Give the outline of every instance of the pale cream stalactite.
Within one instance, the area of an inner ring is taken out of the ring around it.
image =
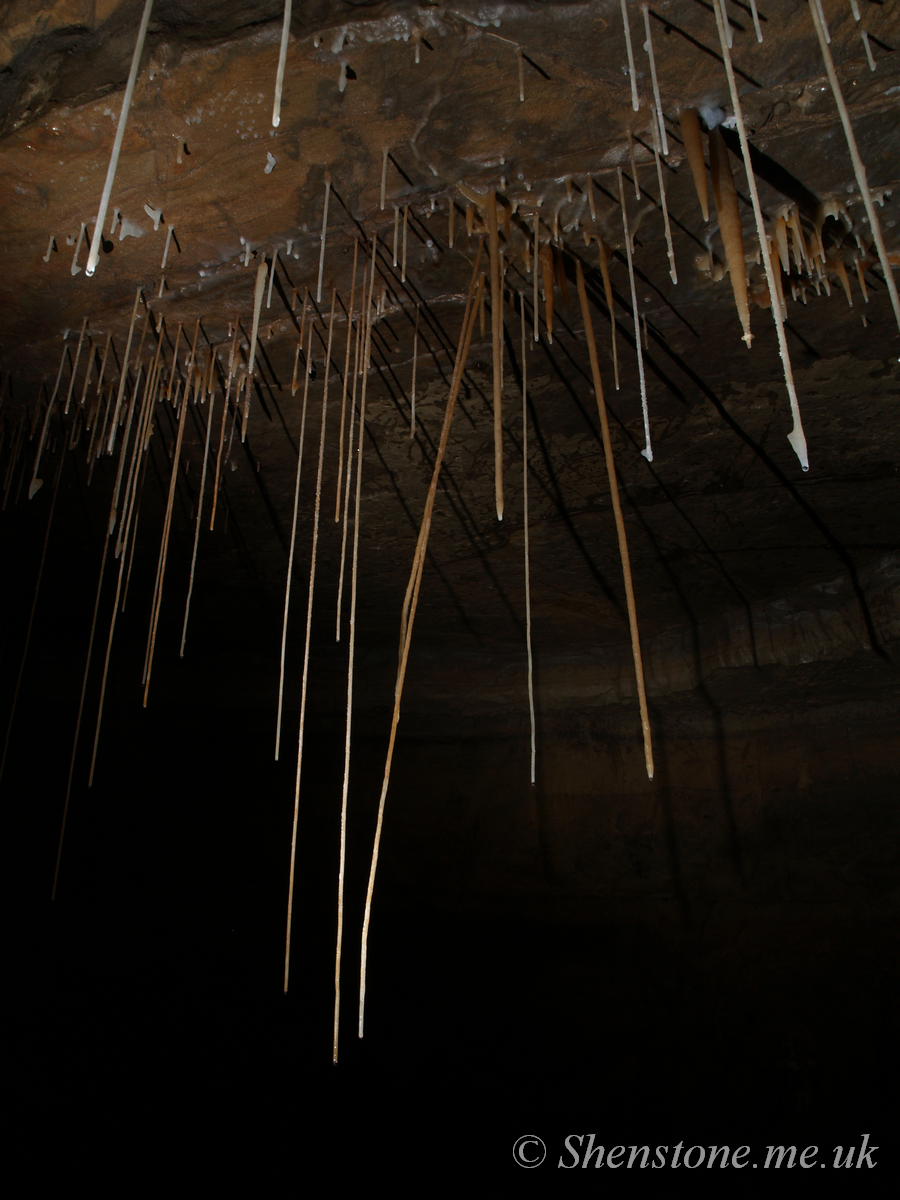
[[[655,123],[652,125],[654,149],[660,197],[660,202],[663,214],[668,257],[670,266],[670,278],[676,286],[678,282],[671,231],[667,207],[664,181],[660,156],[660,146]]]
[[[618,487],[595,341],[581,262],[576,258],[577,283],[599,416],[612,504],[614,513],[624,582],[635,673],[643,736],[646,769],[649,779],[653,780],[654,768],[651,737],[632,578],[625,527],[619,498]]]
[[[291,17],[292,13],[292,0],[285,0],[282,31],[278,64],[277,68],[272,121],[272,125],[277,128],[280,124],[283,83],[289,39]]]
[[[154,0],[145,0],[145,5],[138,33],[114,142],[104,188],[101,198],[85,272],[88,277],[93,276],[98,262],[102,239],[102,232],[123,139],[147,29]]]
[[[533,283],[533,342],[539,341],[539,318],[538,295],[539,287],[538,283],[539,267],[539,215],[536,210],[533,216],[533,232],[534,246],[532,258]]]
[[[401,282],[405,282],[406,278],[407,262],[407,242],[408,222],[409,206],[407,203],[403,208],[402,243],[401,278]]]
[[[127,560],[122,550],[127,548],[131,524],[133,490],[132,482],[137,480],[137,467],[139,462],[148,410],[152,408],[152,386],[154,371],[152,367],[148,374],[137,429],[131,453],[125,491],[126,520],[122,523],[115,551],[116,556],[119,560],[119,569],[116,590],[111,612],[110,625],[102,676],[96,724],[88,782],[90,788],[93,784],[96,766],[111,652],[119,609],[119,604]],[[127,444],[127,434],[122,443]]]
[[[758,43],[762,43],[763,39],[757,7],[756,0],[750,0],[751,14]]]
[[[384,212],[386,201],[386,179],[388,158],[390,147],[386,146],[383,149],[383,155],[381,181],[380,198],[380,209]]]
[[[503,335],[502,298],[500,272],[499,233],[496,193],[491,190],[486,201],[489,234],[490,284],[493,368],[493,408],[495,504],[497,519],[502,521],[504,508],[503,491],[502,422],[502,371]]]
[[[231,394],[231,378],[226,384],[223,400],[223,406],[216,461],[210,519],[210,532],[214,530],[221,476],[222,455],[224,444],[224,434],[228,419],[228,407]]]
[[[267,309],[271,307],[272,290],[275,278],[278,258],[278,252],[276,247],[273,251],[271,269],[269,276],[266,304]]]
[[[355,650],[356,615],[358,584],[358,556],[361,501],[361,473],[364,442],[367,375],[363,380],[360,402],[360,413],[357,458],[353,545],[352,555],[348,661],[347,710],[345,729],[344,766],[342,791],[337,909],[337,928],[335,962],[335,994],[333,1036],[333,1062],[337,1064],[340,1017],[340,988],[346,843],[346,823],[348,802]],[[367,339],[371,336],[371,293],[366,310]],[[373,236],[372,255],[372,284],[374,284],[375,240]]]
[[[101,362],[97,385],[96,394],[99,397],[101,393],[103,378],[112,338],[112,333],[108,334]]]
[[[107,453],[112,453],[118,421],[126,384],[128,365],[135,321],[140,303],[142,290],[140,286],[136,290],[135,300],[125,350],[122,360],[120,382],[115,406],[110,427],[108,442],[106,446]]]
[[[78,342],[68,390],[64,407],[64,415],[68,415],[70,405],[84,340],[88,318],[84,317]]]
[[[618,182],[631,295],[635,343],[638,366],[645,440],[645,447],[640,453],[650,462],[653,458],[650,434],[648,403],[642,350],[641,345],[640,320],[633,265],[631,237],[627,215],[624,192],[624,186],[621,168],[617,168]]]
[[[317,291],[317,303],[321,303],[322,295],[322,288],[327,231],[327,227],[331,180],[330,173],[325,172],[325,192],[321,238]]]
[[[480,245],[468,294],[444,421],[434,464],[432,478],[425,506],[401,621],[402,646],[395,689],[393,714],[372,853],[361,941],[361,955],[358,1034],[362,1038],[364,1031],[368,931],[384,814],[407,662],[439,476],[448,441],[451,423],[468,353],[484,279],[480,269],[482,250]]]
[[[632,107],[636,113],[640,107],[637,89],[636,73],[631,39],[629,19],[625,0],[620,0],[623,22],[627,53],[628,69],[631,87]]]
[[[304,386],[294,496],[291,535],[285,589],[278,697],[276,725],[275,760],[279,760],[281,730],[283,707],[283,694],[286,654],[286,641],[296,539],[297,522],[299,507],[299,494],[306,421],[308,392],[310,376],[312,340],[315,322],[311,319],[304,377]]]
[[[317,554],[328,396],[336,294],[333,289],[326,354],[323,369],[323,391],[318,462],[313,523],[304,661],[301,685],[301,703],[295,784],[285,948],[284,991],[287,993],[289,982],[290,954],[299,803],[304,737],[310,649],[312,630],[312,616]]]
[[[187,382],[182,397],[175,444],[172,459],[172,467],[165,516],[152,604],[152,617],[145,661],[143,707],[147,705],[164,582],[168,545],[186,415],[189,405],[187,390],[192,373],[200,324],[199,317],[196,322],[194,336],[186,376]]]
[[[530,781],[534,785],[536,777],[536,735],[533,680],[532,627],[530,579],[530,555],[528,487],[527,424],[527,386],[526,335],[524,299],[520,294],[521,338],[522,420],[523,500],[524,552],[526,617],[527,677],[531,736],[530,747]]]
[[[725,34],[725,28],[719,5],[719,0],[715,0],[715,12],[726,73],[739,135],[760,247],[762,261],[765,269],[770,296],[774,298],[777,294],[770,253],[752,165],[750,152],[743,115]],[[807,450],[785,334],[781,305],[773,301],[771,308],[775,322],[785,382],[789,397],[793,421],[793,427],[788,439],[804,471],[808,470]]]
[[[211,385],[209,409],[207,414],[205,442],[197,508],[188,590],[186,600],[182,635],[179,655],[183,658],[194,582],[195,570],[202,516],[209,451],[210,438],[214,414],[215,394],[214,378],[215,354],[211,351],[210,371],[209,376]]]
[[[258,267],[255,286],[253,319],[247,373],[248,381],[252,378],[254,373],[260,315],[263,297],[265,290],[268,269],[268,265],[264,259]]]
[[[170,246],[174,229],[174,225],[168,225],[168,231],[164,249],[164,253],[161,262],[161,270],[165,270]]]
[[[344,454],[344,439],[346,419],[346,407],[350,362],[353,316],[355,301],[356,280],[358,256],[358,241],[354,239],[354,250],[351,283],[351,291],[349,308],[347,312],[347,331],[342,388],[341,413],[339,440],[339,454],[336,486],[335,523],[339,522],[341,506],[341,484],[343,472]]]
[[[336,642],[340,642],[342,607],[346,558],[346,549],[348,529],[348,510],[350,491],[351,463],[349,463],[345,481],[345,492],[342,528],[341,553],[336,611]],[[366,323],[366,315],[362,310],[357,322],[356,341],[354,355],[353,383],[351,397],[351,422],[349,440],[352,444],[353,415],[356,409],[357,383],[360,372],[359,368],[364,348],[362,344],[365,335]],[[366,291],[367,266],[364,270],[363,285],[364,296]]]
[[[830,84],[841,120],[861,198],[864,204],[896,320],[900,329],[900,301],[884,241],[879,219],[875,209],[867,180],[866,170],[859,153],[855,135],[837,75],[825,31],[824,19],[820,19],[821,13],[814,0],[808,0],[809,6]]]
[[[598,261],[604,288],[605,296],[610,318],[612,355],[614,372],[615,389],[619,391],[619,378],[617,354],[616,321],[609,269],[609,249],[601,237],[599,241],[599,250]]]
[[[55,900],[58,884],[71,792],[89,674],[106,563],[112,534],[108,532],[104,538],[102,554],[85,664],[68,775],[51,896],[51,900]],[[107,527],[107,531],[111,527],[122,476],[127,438],[123,438],[120,444],[119,460]]]
[[[416,430],[416,392],[419,324],[420,308],[419,303],[416,306],[416,315],[414,332],[413,355],[411,389],[411,406],[410,439],[414,439]]]
[[[59,388],[59,384],[67,353],[67,347],[64,343],[55,386],[46,410],[34,463],[32,479],[29,486],[28,499],[32,499],[41,486],[43,482],[37,475],[46,438],[53,407]],[[7,480],[7,491],[11,480]],[[39,404],[35,413],[39,412]]]
[[[629,128],[628,134],[629,146],[629,153],[636,199],[641,200],[641,195],[634,149],[634,141],[632,132]]]
[[[667,136],[661,103],[649,17],[649,4],[643,2],[641,6],[645,28],[646,42],[644,48],[647,53],[650,65],[652,86],[660,139],[662,148],[662,153],[667,156],[668,152]]]

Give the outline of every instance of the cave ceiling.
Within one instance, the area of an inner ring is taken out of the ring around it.
[[[7,3],[0,31],[2,125],[0,328],[6,457],[20,419],[37,427],[65,346],[61,388],[67,390],[83,323],[86,331],[76,368],[74,412],[91,346],[93,374],[112,335],[105,388],[117,381],[139,287],[135,345],[147,311],[152,315],[141,355],[146,371],[161,337],[168,362],[181,325],[180,373],[198,317],[200,353],[213,346],[223,382],[234,330],[246,356],[259,263],[276,264],[271,302],[261,304],[257,369],[245,437],[228,435],[216,531],[200,537],[197,569],[207,593],[260,596],[267,619],[281,611],[303,395],[291,387],[305,294],[315,322],[301,492],[301,523],[313,515],[323,364],[332,294],[337,294],[322,495],[319,587],[335,592],[342,537],[334,521],[341,397],[354,250],[378,241],[361,515],[359,639],[395,652],[401,602],[433,464],[473,262],[487,229],[484,196],[499,194],[504,275],[504,520],[496,520],[493,476],[491,311],[475,330],[439,492],[416,638],[424,646],[520,653],[524,617],[520,310],[526,315],[531,583],[535,644],[561,655],[628,643],[621,572],[575,273],[576,258],[585,271],[627,527],[642,638],[758,606],[876,568],[896,547],[898,330],[805,0],[759,0],[760,43],[748,4],[729,3],[734,64],[767,227],[794,210],[811,245],[820,236],[827,263],[811,275],[793,259],[782,277],[790,352],[810,460],[805,473],[788,441],[791,415],[714,15],[700,0],[658,0],[648,12],[669,152],[660,156],[678,283],[671,280],[652,131],[653,91],[640,6],[629,4],[638,108],[634,110],[620,3],[294,3],[278,128],[271,119],[282,26],[281,4],[156,2],[152,11],[94,275],[85,268],[143,5],[136,2]],[[893,5],[860,0],[860,25],[846,3],[825,0],[832,50],[892,262],[900,252],[898,12]],[[753,344],[743,342],[714,206],[704,222],[678,122],[686,107],[723,126],[740,202]],[[176,525],[189,546],[207,421],[200,405],[185,426]],[[142,524],[159,543],[176,421],[163,403],[151,440],[160,463]],[[647,458],[617,169],[621,169],[631,230],[653,459]],[[533,339],[533,220],[551,253],[552,341],[541,297]],[[83,505],[66,481],[60,511],[73,571],[87,550]],[[108,457],[82,495],[93,519],[103,525],[116,461]],[[28,501],[34,439],[11,477],[9,507],[46,504],[49,485]],[[620,387],[614,387],[610,321],[598,265],[601,243],[608,247]],[[91,387],[76,437],[84,474]],[[317,292],[327,178],[330,194],[319,303]],[[410,437],[414,347],[417,352],[416,436]],[[212,431],[213,455],[222,415],[220,387]],[[59,451],[51,429],[45,480]]]

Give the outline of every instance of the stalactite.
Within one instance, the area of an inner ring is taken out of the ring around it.
[[[285,589],[278,697],[276,724],[275,761],[279,760],[283,707],[283,692],[286,656],[286,643],[296,538],[297,520],[299,508],[299,493],[307,409],[308,392],[312,359],[312,340],[315,320],[311,320],[306,358],[306,368],[304,374],[304,388],[301,415],[301,425],[298,446],[298,458],[296,470],[291,535]],[[328,365],[326,361],[325,370],[327,375]]]
[[[861,197],[864,204],[897,324],[900,330],[900,301],[884,241],[880,223],[872,201],[865,168],[859,153],[855,136],[840,86],[829,47],[824,18],[815,0],[808,0],[809,7],[829,81],[839,113]]]
[[[346,412],[346,406],[350,359],[353,317],[355,298],[358,252],[358,241],[354,240],[353,264],[352,269],[350,303],[347,312],[347,333],[342,387],[341,416],[339,438],[339,451],[336,487],[335,514],[335,523],[339,522],[341,505],[341,484],[343,469],[343,455]]]
[[[172,467],[162,536],[152,603],[152,614],[144,672],[143,707],[147,704],[164,582],[171,522],[184,430],[185,419],[189,407],[186,383],[182,399],[172,460]],[[191,377],[200,325],[199,317],[196,323],[195,330],[186,377],[189,382]]]
[[[644,744],[645,762],[648,778],[653,780],[654,770],[650,728],[645,689],[633,586],[624,520],[621,511],[615,467],[593,329],[580,259],[576,259],[577,284],[591,367],[595,396],[598,408],[611,497],[615,520],[625,589],[634,665]]]
[[[699,120],[696,110],[689,108],[682,111],[679,117],[679,124],[704,221],[709,222],[707,178]]]
[[[340,1015],[340,986],[343,920],[344,883],[346,852],[346,825],[348,801],[352,722],[358,571],[358,558],[361,498],[362,455],[364,445],[367,378],[364,376],[361,395],[358,444],[357,449],[357,473],[351,577],[351,597],[349,630],[347,703],[341,809],[335,969],[335,993],[333,1039],[333,1062],[337,1064]],[[371,337],[371,320],[369,315],[371,294],[366,309],[367,338]],[[373,236],[372,255],[372,281],[374,284],[375,241]]]
[[[93,276],[98,262],[102,239],[102,232],[112,188],[133,93],[150,16],[154,0],[145,0],[145,5],[137,37],[129,75],[127,82],[115,138],[103,192],[101,198],[85,272],[88,277]]]
[[[645,448],[640,452],[650,463],[653,458],[650,435],[648,403],[640,334],[640,322],[632,257],[632,245],[624,194],[624,187],[621,168],[617,169],[619,193],[631,293],[635,343],[638,365],[645,440]]]
[[[183,657],[189,618],[201,524],[209,450],[210,437],[214,413],[215,389],[210,392],[210,400],[206,423],[206,431],[200,484],[197,505],[196,519],[188,588],[179,657]],[[210,377],[213,378],[214,356],[211,352]]]
[[[280,45],[279,58],[276,77],[272,124],[276,129],[280,124],[280,115],[282,99],[282,90],[289,38],[292,9],[292,0],[285,0],[284,6],[283,25]]]
[[[756,184],[744,121],[725,33],[725,29],[719,0],[715,0],[715,12],[728,83],[738,129],[763,262],[771,297],[776,296],[776,288]],[[771,308],[775,321],[785,381],[790,401],[793,420],[793,427],[788,439],[804,471],[808,470],[807,448],[802,426],[782,317],[781,306],[773,301]]]
[[[416,387],[420,307],[417,303],[416,308],[416,314],[413,345],[413,355],[411,389],[411,401],[410,438],[411,440],[415,438],[416,426]]]
[[[125,349],[122,361],[118,393],[110,425],[109,439],[106,448],[108,453],[112,453],[119,416],[127,379],[128,365],[135,321],[141,299],[142,290],[140,286],[136,290],[135,300]]]
[[[663,154],[668,156],[668,145],[664,119],[662,108],[652,40],[652,35],[649,20],[649,4],[645,2],[641,5],[646,37],[645,49],[649,60],[653,93],[660,140]]]
[[[472,336],[478,303],[484,284],[484,275],[480,274],[481,250],[480,246],[468,294],[448,402],[422,521],[401,621],[401,640],[402,646],[395,690],[394,706],[385,769],[380,798],[367,892],[361,944],[360,990],[359,999],[359,1037],[364,1035],[364,1020],[368,933],[384,813],[411,637],[418,599],[438,480],[447,444],[452,419]]]
[[[612,353],[614,372],[615,389],[619,391],[619,378],[617,354],[616,321],[609,269],[609,249],[601,238],[599,242],[599,263],[610,320]]]
[[[632,108],[636,113],[640,107],[637,89],[636,75],[628,14],[625,0],[620,0],[627,54],[628,72],[631,86]]]
[[[50,535],[65,455],[65,449],[61,448],[55,474],[48,515],[29,616],[24,638],[22,642],[22,650],[8,718],[2,757],[0,761],[0,781],[2,781],[8,754],[11,733],[17,708],[18,701],[39,596]]]
[[[665,188],[660,157],[660,146],[655,124],[652,127],[655,158],[660,196],[660,204],[663,212],[665,233],[670,269],[670,276],[673,284],[677,285],[678,281],[669,219],[666,199]]]
[[[530,747],[530,782],[535,785],[536,751],[536,735],[533,682],[532,626],[530,575],[530,550],[529,527],[527,427],[527,376],[525,315],[523,299],[520,295],[521,334],[522,435],[523,491],[524,563],[526,612],[527,684],[528,692],[531,742]]]
[[[717,216],[736,307],[743,331],[743,339],[749,348],[752,341],[750,323],[744,249],[738,200],[731,170],[728,151],[719,129],[715,128],[709,134],[710,165]]]
[[[503,491],[502,422],[502,354],[503,350],[502,297],[500,275],[499,237],[496,192],[490,191],[486,202],[489,233],[490,282],[493,368],[493,404],[495,504],[497,519],[502,521],[504,508]]]
[[[301,700],[295,785],[286,930],[284,977],[284,991],[287,992],[289,983],[290,949],[292,922],[297,833],[306,708],[309,660],[312,631],[312,613],[316,570],[327,408],[328,386],[330,371],[336,292],[333,290],[329,326],[328,342],[323,371],[323,393],[315,501],[314,507],[304,660],[301,688]]]
[[[331,185],[331,175],[326,171],[325,176],[325,196],[324,201],[320,252],[316,302],[321,304],[325,253],[329,202]]]

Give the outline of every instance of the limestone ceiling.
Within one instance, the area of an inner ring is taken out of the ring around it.
[[[294,3],[279,127],[271,124],[282,5],[155,3],[106,219],[103,252],[93,277],[84,270],[142,8],[138,2],[6,4],[0,40],[3,97],[0,361],[9,375],[3,415],[9,455],[16,418],[52,390],[65,335],[67,384],[83,319],[88,323],[74,391],[80,395],[89,343],[100,352],[113,335],[107,387],[118,375],[138,286],[152,318],[143,356],[158,332],[169,359],[179,324],[226,360],[233,330],[248,344],[258,264],[278,254],[273,297],[261,310],[259,367],[246,440],[230,456],[224,487],[233,529],[201,543],[200,561],[210,583],[227,588],[252,575],[273,604],[283,586],[300,415],[291,384],[305,288],[317,292],[326,176],[331,182],[302,502],[311,512],[324,348],[332,289],[338,290],[332,393],[340,398],[354,240],[379,236],[361,555],[373,589],[361,597],[371,638],[393,639],[442,416],[467,285],[486,219],[477,197],[496,188],[505,216],[504,444],[508,497],[504,523],[493,515],[491,318],[476,328],[430,553],[438,575],[421,616],[424,640],[517,644],[521,629],[520,302],[527,318],[535,617],[556,645],[625,637],[619,569],[574,273],[576,255],[586,267],[643,621],[651,634],[866,565],[895,546],[897,330],[805,0],[760,0],[760,44],[748,5],[729,2],[735,65],[768,228],[792,205],[811,241],[819,229],[828,264],[811,277],[792,260],[784,279],[787,331],[812,468],[804,476],[787,440],[791,420],[737,136],[712,8],[699,0],[661,0],[648,9],[669,153],[661,159],[678,282],[671,281],[651,127],[653,91],[640,5],[628,3],[640,108],[633,110],[620,3]],[[824,0],[832,47],[890,252],[900,251],[897,215],[900,20],[893,5],[861,0],[859,25],[844,0]],[[682,142],[679,113],[688,106],[724,123],[740,203],[754,343],[743,345],[715,211],[704,223]],[[654,459],[646,462],[638,367],[616,168],[622,169],[631,228]],[[539,343],[533,341],[531,253],[535,213],[542,245],[552,247],[553,342],[538,304]],[[204,416],[189,423],[183,448],[185,515],[192,509],[204,445]],[[608,312],[598,266],[599,241],[609,247],[621,388],[614,389]],[[333,416],[324,475],[325,504],[335,504],[338,417]],[[418,432],[410,439],[410,400],[417,305]],[[341,551],[330,529],[321,553],[330,587]],[[159,450],[171,451],[176,429],[167,411],[157,424]],[[160,522],[169,461],[161,454],[158,508]],[[406,279],[402,279],[403,211],[408,211]],[[455,204],[454,247],[449,246],[449,204]],[[400,262],[392,264],[396,213]]]

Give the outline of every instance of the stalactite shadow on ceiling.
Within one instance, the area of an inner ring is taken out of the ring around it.
[[[465,642],[479,614],[460,603],[460,561],[479,560],[513,618],[499,638],[526,659],[525,628],[516,616],[532,557],[512,554],[530,499],[537,526],[566,523],[580,506],[605,512],[604,549],[617,545],[622,571],[608,583],[585,552],[601,593],[583,628],[598,645],[630,628],[633,670],[618,699],[640,702],[648,776],[654,773],[637,618],[658,632],[674,621],[653,599],[648,548],[630,548],[618,502],[617,468],[627,501],[684,486],[695,468],[687,427],[699,401],[712,413],[718,454],[747,454],[747,466],[790,492],[797,511],[837,553],[839,544],[800,490],[804,470],[838,472],[846,443],[825,406],[803,407],[816,356],[896,361],[895,129],[900,21],[891,7],[833,0],[742,5],[673,0],[658,4],[348,5],[267,12],[270,23],[253,26],[234,4],[195,29],[172,3],[88,5],[77,29],[50,0],[2,40],[14,103],[3,147],[3,476],[4,508],[44,503],[52,517],[66,454],[89,481],[106,458],[106,528],[65,806],[82,785],[79,741],[93,732],[95,771],[108,657],[131,572],[148,461],[162,447],[165,497],[150,508],[160,527],[141,685],[148,704],[162,606],[175,603],[166,557],[180,489],[189,495],[192,553],[180,648],[186,653],[195,569],[234,511],[260,546],[265,588],[283,590],[281,686],[288,642],[304,643],[300,746],[306,702],[319,536],[323,577],[350,595],[336,634],[350,640],[351,684],[359,556],[378,542],[380,579],[364,602],[369,641],[400,647],[372,877],[419,594],[438,585],[447,593],[425,636]],[[550,582],[542,581],[536,610],[527,591],[529,687],[532,641],[563,644]],[[300,507],[309,509],[310,573],[292,584],[307,600],[306,622],[288,607]],[[722,396],[773,396],[762,438],[748,414]],[[463,549],[449,550],[432,523],[436,498],[451,508]],[[401,533],[380,524],[396,493],[406,512]],[[117,574],[112,617],[101,602],[106,571]],[[211,577],[222,580],[235,558],[217,548]],[[293,840],[297,839],[302,753],[297,755]],[[97,673],[103,678],[95,715],[84,700]],[[499,639],[494,612],[473,639]],[[422,583],[429,554],[441,577]],[[60,67],[59,46],[77,47]],[[14,744],[15,698],[6,743]]]

